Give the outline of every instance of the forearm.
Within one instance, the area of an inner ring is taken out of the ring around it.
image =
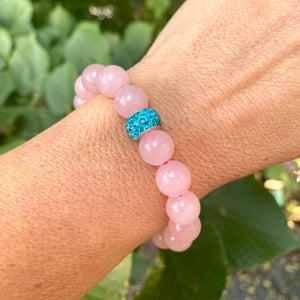
[[[1,157],[0,178],[1,176],[0,227],[1,234],[0,245],[1,252],[0,261],[0,288],[2,296],[26,299],[77,299],[90,289],[114,267],[117,263],[137,246],[161,228],[166,220],[164,213],[164,198],[155,187],[154,179],[155,169],[142,162],[137,154],[134,143],[126,135],[124,123],[113,110],[113,102],[109,99],[98,97],[51,128],[36,137],[29,142]]]
[[[135,143],[127,136],[124,125],[125,121],[115,113],[111,99],[97,97],[48,130],[22,146],[0,157],[1,194],[0,209],[2,215],[0,221],[1,236],[0,243],[1,252],[0,261],[0,288],[7,296],[26,299],[78,299],[108,273],[117,263],[137,246],[162,228],[167,222],[164,206],[166,198],[156,188],[154,178],[156,168],[148,165],[139,158]],[[285,153],[277,146],[265,150],[266,154],[261,152],[264,147],[264,135],[260,135],[262,146],[256,150],[256,143],[248,146],[246,154],[243,145],[240,149],[238,140],[221,141],[223,133],[215,128],[220,120],[210,121],[210,117],[214,110],[202,111],[190,119],[177,120],[183,111],[189,111],[188,101],[181,110],[173,111],[175,106],[168,105],[169,91],[164,93],[163,85],[159,88],[160,98],[150,91],[159,92],[141,75],[142,80],[138,81],[138,75],[144,73],[140,68],[137,73],[131,73],[132,80],[145,88],[150,96],[150,102],[155,109],[160,112],[164,121],[163,125],[173,138],[177,147],[173,158],[183,161],[191,170],[193,179],[191,189],[200,197],[222,183],[240,177],[269,164],[264,155],[272,154],[272,161],[291,158],[289,154]],[[202,121],[196,127],[192,124],[198,118]],[[181,98],[173,98],[175,103]],[[224,153],[220,152],[222,146]]]

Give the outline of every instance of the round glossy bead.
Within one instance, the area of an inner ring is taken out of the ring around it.
[[[168,249],[168,247],[164,239],[164,230],[161,231],[154,236],[152,238],[153,243],[158,247],[162,249]]]
[[[172,139],[169,134],[162,130],[156,129],[146,133],[145,135],[140,138],[138,150],[143,160],[149,164],[157,166],[161,165],[169,160],[172,156],[174,152],[174,144]]]
[[[76,109],[86,102],[86,101],[80,98],[76,95],[75,96],[73,102],[73,104],[75,108]]]
[[[171,234],[177,241],[182,242],[188,242],[192,241],[196,239],[200,233],[201,229],[201,224],[199,218],[196,218],[191,224],[187,225],[180,225],[175,223],[171,220],[169,220],[168,228]]]
[[[98,77],[98,87],[101,93],[106,96],[110,97],[114,97],[116,93],[120,88],[125,86],[129,84],[129,78],[127,72],[122,68],[118,66],[114,65],[110,65],[103,68]]]
[[[166,243],[167,246],[172,250],[177,252],[181,252],[186,250],[190,247],[192,243],[191,241],[187,242],[180,242],[177,240],[175,238],[170,232],[167,226],[164,231],[164,239]]]
[[[199,216],[201,208],[199,199],[193,192],[188,191],[180,197],[168,197],[166,204],[166,210],[167,214],[171,220],[177,224],[183,225],[187,225],[193,222]]]
[[[82,74],[82,83],[85,89],[93,93],[100,93],[100,91],[97,82],[97,77],[104,68],[104,66],[100,64],[92,64],[85,68]]]
[[[94,97],[95,95],[95,93],[92,93],[85,89],[85,88],[82,83],[82,78],[80,75],[75,82],[75,86],[74,86],[77,96],[86,101]]]
[[[191,175],[189,170],[182,162],[174,160],[169,160],[166,164],[162,165],[157,169],[156,174],[156,178],[155,178],[158,189],[164,194],[170,197],[174,197],[179,196],[187,192],[190,186],[191,182]]]
[[[129,118],[132,115],[138,111],[148,107],[148,98],[145,92],[140,87],[132,85],[127,85],[118,90],[115,96],[114,101],[114,105],[116,110],[118,114],[125,118]]]

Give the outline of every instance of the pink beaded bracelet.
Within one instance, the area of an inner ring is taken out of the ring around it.
[[[98,64],[92,64],[83,71],[82,75],[78,77],[75,83],[75,88],[74,107],[77,108],[93,97],[100,93],[108,97],[114,98],[114,106],[118,114],[127,119],[126,128],[129,135],[134,139],[139,141],[138,150],[143,160],[151,165],[158,166],[155,177],[157,186],[160,191],[168,197],[166,204],[166,211],[169,218],[168,226],[154,236],[152,239],[155,245],[162,249],[170,249],[176,251],[183,251],[189,248],[194,240],[197,238],[201,230],[201,225],[199,217],[201,207],[198,197],[189,190],[191,183],[191,175],[189,170],[182,162],[174,160],[170,160],[174,152],[174,144],[170,135],[161,129],[161,122],[158,113],[152,109],[148,108],[148,98],[144,91],[138,86],[129,85],[129,78],[127,72],[120,67],[115,65],[105,66]]]

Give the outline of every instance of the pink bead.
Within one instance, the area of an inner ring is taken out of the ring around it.
[[[90,92],[85,89],[82,83],[82,79],[80,75],[75,82],[75,91],[77,95],[77,96],[86,101],[94,97],[96,94]]]
[[[175,223],[182,225],[187,225],[193,222],[199,216],[201,208],[199,200],[197,196],[191,191],[188,191],[180,197],[169,197],[166,203],[166,210],[167,214],[171,220]]]
[[[118,66],[114,65],[109,65],[111,66],[106,66],[100,73],[97,80],[98,80],[98,87],[101,93],[106,96],[110,97],[114,97],[116,93],[120,88],[125,86],[129,84],[129,78],[127,72],[122,68]]]
[[[192,243],[191,241],[187,242],[180,242],[177,240],[175,238],[170,232],[168,228],[167,226],[164,231],[164,237],[167,247],[174,251],[179,252],[187,250],[191,245]]]
[[[162,165],[157,169],[156,174],[156,183],[159,190],[164,194],[170,197],[176,197],[181,195],[187,192],[190,186],[191,182],[191,175],[189,170],[182,162],[174,160],[169,160],[166,164]]]
[[[138,149],[141,156],[143,160],[149,164],[157,166],[162,164],[169,160],[172,156],[174,152],[174,144],[172,139],[169,134],[162,130],[156,129],[146,133],[143,137],[142,135]]]
[[[154,236],[152,238],[153,243],[158,247],[162,249],[167,249],[168,247],[164,239],[164,230],[161,231]]]
[[[75,96],[73,102],[73,104],[75,108],[76,109],[86,102],[87,101],[83,100],[76,95]]]
[[[180,225],[175,223],[171,220],[169,220],[168,228],[171,234],[177,241],[182,242],[188,242],[192,241],[196,239],[200,233],[201,229],[201,224],[199,218],[196,218],[191,224],[187,225]]]
[[[130,116],[138,111],[148,107],[148,98],[145,92],[140,87],[132,85],[127,85],[117,91],[117,92],[114,99],[114,105],[116,110],[121,116],[125,118],[129,118]]]
[[[90,92],[93,93],[99,94],[100,92],[97,82],[97,77],[102,70],[104,69],[104,66],[100,64],[92,64],[85,68],[82,74],[82,83],[85,89]]]

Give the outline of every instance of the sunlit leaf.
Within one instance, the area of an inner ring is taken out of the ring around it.
[[[76,71],[73,66],[69,63],[65,63],[54,70],[51,74],[48,80],[46,88],[46,100],[49,106],[54,113],[61,114],[71,111],[73,100],[75,94],[74,89],[74,83],[76,79],[77,75]]]
[[[60,5],[56,5],[54,9],[51,12],[49,16],[48,23],[51,28],[55,29],[60,37],[66,37],[70,34],[74,24],[74,21],[69,12]]]
[[[32,10],[33,10],[31,2],[27,0],[0,0],[0,25],[8,29],[10,33],[14,36],[27,33],[31,31],[31,24]]]
[[[109,53],[110,49],[109,44],[106,37],[102,34],[101,34],[97,23],[87,22],[81,22],[76,28],[71,37],[68,41],[66,45],[65,55],[68,61],[72,62],[76,69],[78,73],[81,73],[84,68],[88,65],[94,63],[100,63],[105,65],[110,64],[111,61]]]
[[[300,246],[293,236],[286,224],[286,220],[281,210],[278,206],[269,192],[264,188],[262,184],[256,181],[253,176],[251,176],[228,184],[211,193],[202,200],[202,217],[216,224],[222,235],[228,260],[231,267],[239,269],[245,269],[265,262],[280,254],[287,252]]]
[[[153,30],[153,26],[149,23],[142,21],[134,21],[127,26],[125,30],[124,36],[123,47],[127,54],[131,57],[134,62],[138,61],[146,51],[150,45],[152,38]]]
[[[0,57],[5,58],[10,54],[12,47],[12,41],[8,31],[4,28],[1,28],[0,26]]]
[[[18,40],[17,47],[13,53],[10,65],[16,84],[18,90],[21,95],[28,95],[32,94],[36,91],[37,87],[37,83],[41,77],[45,76],[49,69],[50,62],[49,57],[45,49],[39,44],[34,36],[30,35]]]

